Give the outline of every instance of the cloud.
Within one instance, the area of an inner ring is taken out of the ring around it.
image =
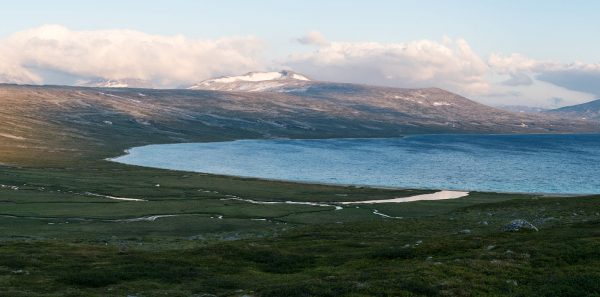
[[[557,86],[565,88],[569,90],[589,93],[600,97],[600,63],[584,63],[580,62],[570,63],[561,63],[549,61],[539,61],[516,54],[505,56],[494,54],[489,58],[489,64],[496,74],[508,74],[511,78],[504,82],[510,85],[532,84],[528,81],[531,80],[530,76],[534,76],[538,80],[550,83]]]
[[[513,53],[513,54],[508,55],[492,54],[488,60],[488,64],[492,67],[495,72],[501,74],[508,74],[521,72],[525,71],[529,71],[537,67],[541,63],[533,59],[528,58],[520,54]]]
[[[600,97],[600,64],[585,64],[578,63],[567,65],[553,69],[547,69],[539,72],[536,77],[538,79],[544,81],[572,90],[594,94],[595,96]]]
[[[488,68],[487,64],[471,50],[467,42],[461,39],[453,40],[446,39],[442,42],[424,40],[402,43],[383,43],[367,42],[363,43],[333,42],[327,44],[312,52],[292,55],[283,63],[293,69],[321,80],[339,81],[393,86],[398,87],[440,87],[465,93],[472,93],[487,92],[489,85],[485,78]]]
[[[512,86],[531,85],[533,84],[533,80],[530,76],[523,72],[518,72],[514,73],[509,73],[510,78],[502,82],[503,85]]]
[[[528,73],[539,63],[520,54],[512,54],[508,56],[504,56],[497,54],[492,54],[488,60],[489,65],[495,74],[498,74],[510,77],[501,83],[502,85],[511,86],[527,86],[533,84],[533,80]]]
[[[264,64],[261,58],[263,43],[255,37],[233,37],[210,40],[192,39],[179,35],[171,36],[153,35],[131,30],[114,30],[74,31],[60,25],[46,25],[34,29],[18,32],[0,41],[0,80],[7,82],[28,83],[39,83],[43,81],[33,70],[40,69],[44,72],[64,73],[84,80],[100,78],[118,80],[125,79],[149,81],[158,86],[173,86],[192,83],[214,76],[233,73],[241,73],[264,68]]]
[[[564,98],[558,97],[553,97],[552,99],[551,97],[551,101],[555,106],[559,106],[563,104],[566,100]]]
[[[41,77],[33,73],[24,67],[19,63],[17,59],[17,55],[12,49],[5,46],[0,45],[0,83],[13,83],[24,84],[28,83],[32,84],[36,84],[41,82]]]
[[[316,31],[312,31],[297,39],[298,42],[302,44],[308,45],[312,45],[325,46],[329,44],[329,42],[326,38],[321,32]]]
[[[495,105],[519,105],[535,107],[554,108],[581,103],[596,99],[594,95],[582,92],[574,91],[546,82],[532,78],[532,83],[529,85],[509,85],[503,82],[492,84],[492,92],[485,94],[473,96],[471,98],[486,104]],[[561,100],[556,100],[556,98],[561,98]]]
[[[103,80],[126,81],[136,85],[150,84],[156,87],[173,87],[192,84],[208,78],[285,67],[319,80],[334,81],[410,88],[425,87],[441,87],[482,101],[509,104],[544,106],[581,103],[600,96],[600,64],[572,63],[567,64],[550,61],[540,61],[518,54],[503,55],[494,53],[487,60],[476,54],[465,40],[446,38],[440,41],[424,40],[394,43],[328,41],[322,33],[314,30],[295,40],[301,44],[317,45],[273,62],[264,61],[265,45],[256,37],[231,37],[205,40],[176,35],[170,36],[149,34],[132,30],[105,30],[77,31],[58,25],[47,25],[19,32],[0,40],[0,82],[25,84],[95,82]],[[552,98],[563,98],[560,102]]]

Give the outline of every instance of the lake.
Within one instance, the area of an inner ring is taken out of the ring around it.
[[[402,188],[561,194],[600,194],[600,135],[423,135],[400,138],[372,139],[275,140],[242,140],[226,142],[151,145],[129,149],[128,154],[111,160],[121,163],[159,168],[217,174],[305,182]]]

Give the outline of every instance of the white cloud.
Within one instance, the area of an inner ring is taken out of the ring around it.
[[[532,85],[534,82],[529,73],[531,69],[537,66],[538,62],[519,54],[515,54],[504,56],[497,54],[492,54],[488,60],[488,63],[495,74],[504,75],[510,77],[501,83],[502,85],[511,86],[525,86]]]
[[[487,64],[473,52],[467,43],[461,39],[454,41],[447,39],[442,42],[425,40],[403,43],[393,43],[387,44],[371,42],[360,43],[334,42],[324,45],[314,52],[291,55],[283,64],[317,79],[393,86],[398,87],[441,87],[465,93],[474,93],[487,92],[489,85],[485,78],[488,68]]]
[[[13,83],[24,84],[28,83],[35,84],[41,82],[41,78],[35,74],[28,70],[19,63],[17,56],[11,48],[4,46],[0,44],[0,83]]]
[[[317,79],[412,88],[433,86],[448,89],[489,104],[508,105],[516,104],[551,108],[590,101],[600,96],[600,64],[571,63],[567,64],[550,61],[539,61],[520,54],[501,55],[493,54],[486,61],[472,50],[466,41],[461,39],[453,40],[446,38],[441,42],[423,40],[410,42],[385,44],[372,42],[353,43],[345,42],[330,42],[311,52],[291,55],[283,64]]]
[[[541,63],[533,59],[528,58],[520,54],[514,54],[508,55],[492,54],[489,59],[488,62],[495,72],[501,74],[509,74],[521,72],[525,71],[529,71],[537,67]]]
[[[518,81],[523,82],[525,77],[533,76],[538,80],[573,91],[583,92],[600,96],[600,63],[584,63],[580,62],[570,63],[561,63],[549,61],[539,61],[516,54],[505,56],[494,54],[489,58],[489,63],[496,74],[507,74],[511,77],[506,83]]]
[[[324,46],[329,44],[329,42],[326,38],[321,32],[317,31],[312,31],[297,39],[298,42],[302,44],[309,45],[313,45]]]
[[[217,75],[245,72],[264,68],[261,58],[263,43],[255,37],[236,37],[211,40],[190,39],[180,35],[172,36],[153,35],[131,30],[74,31],[62,26],[54,25],[46,25],[34,29],[18,32],[0,42],[0,65],[0,79],[9,82],[24,82],[39,83],[40,79],[29,69],[40,69],[68,74],[79,78],[129,79],[150,81],[159,86],[173,86],[195,82]]]
[[[574,91],[546,82],[533,79],[531,84],[509,85],[504,82],[494,83],[490,93],[475,96],[471,98],[486,104],[493,105],[518,105],[549,108],[554,108],[586,102],[596,98],[592,95],[587,93]]]
[[[510,78],[502,82],[503,85],[511,86],[532,85],[534,82],[532,78],[530,76],[523,72],[514,72],[516,73],[511,73],[509,74]]]
[[[57,25],[47,25],[15,33],[0,41],[0,82],[41,84],[46,83],[60,83],[64,80],[96,82],[100,79],[126,81],[141,84],[150,83],[157,87],[171,87],[192,84],[205,79],[222,75],[234,75],[284,66],[319,80],[335,81],[411,88],[424,87],[441,87],[488,103],[550,106],[581,103],[600,96],[600,63],[590,64],[578,62],[569,64],[537,60],[518,54],[505,55],[495,54],[485,60],[474,52],[465,40],[445,38],[441,41],[423,40],[399,43],[355,42],[330,42],[319,31],[313,31],[297,39],[299,43],[319,46],[310,52],[295,53],[275,63],[267,63],[262,58],[265,48],[262,41],[254,37],[234,37],[206,40],[189,38],[179,35],[172,36],[154,35],[132,30],[110,30],[76,31]]]

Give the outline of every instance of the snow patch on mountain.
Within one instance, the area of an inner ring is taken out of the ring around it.
[[[152,83],[144,80],[136,79],[124,79],[120,80],[106,79],[92,79],[94,80],[81,81],[76,84],[79,86],[91,87],[110,88],[153,88]]]
[[[244,75],[236,76],[227,76],[206,80],[199,83],[188,88],[194,90],[210,90],[233,91],[258,92],[269,91],[284,91],[288,87],[301,87],[303,84],[311,81],[308,77],[289,71],[272,72],[251,72]]]
[[[206,83],[214,82],[219,83],[229,83],[239,81],[249,81],[253,82],[273,80],[291,79],[295,79],[300,80],[309,81],[309,79],[302,75],[286,71],[282,71],[278,72],[251,72],[244,75],[238,76],[228,76],[210,80],[203,82]]]

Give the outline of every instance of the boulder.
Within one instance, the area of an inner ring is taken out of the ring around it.
[[[523,230],[528,230],[539,231],[537,227],[527,221],[523,219],[515,219],[508,224],[503,227],[503,231],[510,232],[517,232]]]

